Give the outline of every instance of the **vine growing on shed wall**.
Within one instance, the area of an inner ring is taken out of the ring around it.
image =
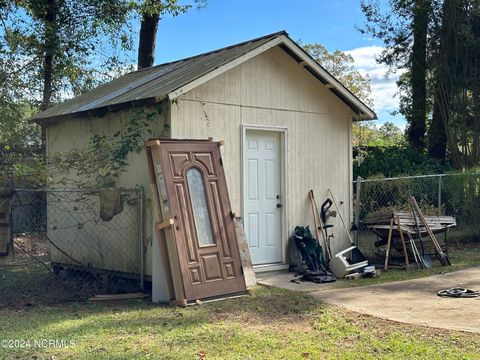
[[[49,158],[50,180],[58,185],[73,185],[85,188],[105,188],[114,187],[119,177],[126,169],[128,156],[133,153],[140,153],[143,149],[145,139],[153,134],[151,126],[155,119],[163,115],[163,106],[158,106],[155,111],[148,111],[144,108],[135,109],[133,114],[121,128],[112,135],[105,135],[95,134],[90,138],[86,147],[82,149],[74,149],[53,155]],[[165,121],[159,135],[164,137],[169,130],[169,125]]]

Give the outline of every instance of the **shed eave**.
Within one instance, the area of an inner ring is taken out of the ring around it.
[[[356,113],[365,114],[361,116],[361,120],[373,120],[377,119],[377,116],[373,110],[357,97],[317,62],[302,48],[287,36],[282,36],[284,40],[284,45],[298,57],[297,62],[313,75],[317,74],[318,80],[328,87],[330,91],[334,92],[336,96]]]
[[[160,96],[156,97],[152,97],[134,100],[100,107],[83,111],[56,115],[52,116],[40,117],[34,116],[26,120],[31,123],[35,123],[41,126],[44,125],[48,126],[62,122],[71,119],[78,119],[92,116],[97,117],[101,117],[110,112],[116,112],[139,106],[144,106],[153,105],[164,102],[167,97],[165,96]]]

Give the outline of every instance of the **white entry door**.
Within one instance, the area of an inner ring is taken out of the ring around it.
[[[281,170],[280,133],[271,131],[254,131],[246,130],[244,165],[244,196],[245,212],[244,216],[245,230],[249,246],[251,258],[253,265],[277,263],[282,261],[281,218],[283,199],[281,199]]]

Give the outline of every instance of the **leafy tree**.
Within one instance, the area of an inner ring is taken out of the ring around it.
[[[410,143],[417,149],[424,150],[426,143],[425,139],[426,133],[427,101],[427,39],[430,11],[430,0],[415,0],[413,3],[412,18],[413,40],[412,49],[409,60],[410,64],[410,75],[411,99],[410,108],[406,115],[408,125],[407,134]]]
[[[436,86],[434,116],[432,120],[432,128],[438,137],[432,136],[436,140],[431,148],[431,153],[438,157],[442,156],[447,148],[451,160],[457,169],[474,167],[480,164],[480,2],[473,0],[445,0],[443,4],[441,22],[436,29],[436,36],[437,46],[434,59],[436,69],[435,76]]]
[[[428,154],[444,162],[447,156],[457,170],[477,166],[480,161],[480,72],[479,68],[480,50],[480,2],[476,0],[390,0],[384,9],[379,0],[363,1],[361,5],[367,21],[362,31],[383,40],[386,48],[377,61],[389,65],[393,71],[402,68],[407,69],[406,74],[402,76],[398,84],[401,92],[401,111],[406,117],[408,121],[407,133],[411,144],[422,151],[428,140]]]
[[[354,65],[354,59],[350,54],[337,50],[330,52],[323,46],[319,44],[306,44],[303,47],[307,53],[311,55],[314,59],[332,75],[336,78],[354,94],[368,105],[373,106],[373,101],[371,97],[371,81],[368,75],[363,75]],[[364,122],[362,123],[354,123],[353,128],[353,146],[358,146],[373,142],[376,136],[376,126],[371,122]]]
[[[308,53],[323,67],[332,75],[336,78],[354,94],[360,99],[370,106],[373,106],[373,101],[371,97],[371,81],[368,75],[364,75],[355,67],[353,57],[348,53],[337,50],[330,52],[323,46],[319,44],[307,44],[303,46],[307,53]]]
[[[9,186],[39,186],[45,179],[46,173],[43,165],[44,161],[40,151],[41,146],[39,129],[36,125],[20,120],[32,115],[32,110],[28,103],[14,103],[6,101],[0,101],[0,187]]]
[[[32,109],[43,110],[71,95],[77,95],[92,88],[113,75],[122,65],[115,51],[119,49],[125,50],[131,46],[126,32],[130,6],[126,0],[5,0],[1,3],[0,12],[1,23],[0,34],[0,50],[2,57],[0,64],[0,95],[11,108],[27,102]],[[45,154],[45,129],[41,130],[42,145],[41,152]],[[17,121],[25,121],[18,113],[12,118]],[[107,50],[103,53],[105,42],[108,42]]]
[[[365,178],[379,177],[377,178],[411,175],[418,175],[442,173],[451,170],[448,164],[443,164],[424,153],[417,150],[409,146],[392,146],[388,147],[375,146],[356,148],[354,152],[353,171],[354,179],[358,176]]]
[[[391,122],[387,122],[378,128],[373,122],[355,126],[353,130],[353,147],[398,147],[406,145],[404,134],[400,128]]]
[[[427,93],[427,76],[428,68],[427,63],[428,31],[432,12],[431,5],[431,0],[390,0],[388,9],[383,8],[381,0],[362,0],[361,7],[367,21],[360,31],[382,40],[385,45],[385,49],[376,61],[388,65],[394,71],[401,69],[406,69],[407,73],[401,77],[398,85],[402,91],[400,112],[405,116],[408,125],[406,131],[409,143],[417,149],[424,150],[426,143],[426,119],[428,110]]]
[[[405,138],[403,133],[401,129],[392,122],[386,122],[380,127],[378,131],[380,135],[380,137],[383,141],[385,145],[383,146],[400,146],[405,145]]]
[[[106,78],[110,78],[111,71],[118,68],[121,64],[116,51],[128,49],[130,45],[126,26],[130,7],[126,0],[68,0],[64,1],[54,0],[26,0],[20,1],[6,0],[0,12],[3,25],[0,47],[3,51],[3,55],[7,58],[3,72],[11,74],[19,74],[18,81],[12,82],[9,76],[3,81],[3,85],[13,92],[15,87],[26,94],[26,100],[44,110],[69,95],[76,95],[95,86]]]
[[[40,131],[37,125],[25,121],[38,110],[43,110],[72,95],[77,95],[114,76],[123,63],[119,60],[117,52],[131,47],[128,35],[127,21],[131,7],[127,0],[2,0],[0,4],[0,157],[2,164],[0,171],[0,180],[1,184],[20,185],[19,180],[24,185],[39,185],[46,182],[46,172],[43,165],[45,150],[45,130]]]

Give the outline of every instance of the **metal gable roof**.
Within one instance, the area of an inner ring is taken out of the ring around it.
[[[129,73],[100,86],[75,98],[66,101],[33,116],[30,120],[41,123],[49,119],[61,119],[67,117],[80,116],[90,111],[102,109],[107,110],[111,108],[132,106],[136,103],[151,101],[159,101],[165,98],[170,94],[186,85],[191,83],[249,53],[262,46],[279,38],[285,38],[296,45],[288,36],[286,31],[282,31],[192,57],[143,69]],[[359,118],[373,118],[374,112],[359,100],[354,97],[354,103],[359,102],[359,104],[354,104],[339,93],[335,94],[356,112],[365,107],[362,112],[367,115]],[[288,54],[292,55],[287,46],[282,42],[281,46]],[[341,85],[343,92],[347,91],[349,95],[353,95]]]

